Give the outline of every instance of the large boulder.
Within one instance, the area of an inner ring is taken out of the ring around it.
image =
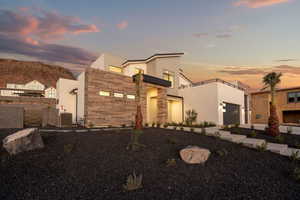
[[[17,132],[13,134],[6,137],[3,141],[3,146],[7,151],[10,155],[12,155],[25,151],[27,151],[44,147],[44,144],[42,139],[39,133],[37,128],[29,128]]]
[[[180,149],[180,154],[181,158],[185,163],[190,164],[200,164],[206,162],[206,161],[209,157],[211,153],[208,149],[201,148],[197,146],[187,146],[187,147],[181,150]]]

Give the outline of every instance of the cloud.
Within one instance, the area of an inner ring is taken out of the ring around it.
[[[209,34],[207,33],[196,33],[194,34],[193,35],[193,36],[199,38],[209,36]]]
[[[70,63],[74,64],[85,65],[89,63],[96,58],[94,54],[87,51],[83,49],[64,45],[54,44],[50,44],[42,42],[37,43],[29,39],[25,40],[20,37],[13,37],[1,34],[0,35],[0,52],[5,53],[14,54],[18,54],[28,56],[42,60],[54,62],[59,62]]]
[[[289,74],[295,74],[300,75],[300,67],[291,66],[287,65],[280,65],[278,66],[261,68],[257,67],[253,67],[249,68],[245,67],[226,67],[222,70],[217,71],[217,72],[224,73],[231,75],[263,75],[270,72],[274,71],[275,72],[280,72],[284,74],[288,73]]]
[[[128,26],[128,21],[124,20],[123,21],[116,25],[119,30],[122,30],[127,28]]]
[[[280,60],[275,60],[275,62],[287,62],[296,61],[299,59],[278,59]]]
[[[101,31],[93,24],[87,24],[81,23],[81,20],[79,18],[71,16],[64,16],[56,12],[48,11],[41,9],[19,8],[18,12],[9,10],[0,10],[0,33],[10,35],[36,38],[42,40],[46,40],[61,39],[67,34],[77,34],[95,32]]]
[[[262,7],[269,6],[276,4],[285,3],[290,2],[290,0],[241,0],[234,2],[233,6],[245,6],[251,8],[258,8]]]
[[[95,25],[81,23],[80,19],[76,17],[59,15],[57,12],[49,12],[41,9],[23,8],[19,8],[17,12],[9,10],[0,10],[0,53],[17,55],[21,55],[51,63],[57,62],[72,66],[84,66],[88,64],[97,57],[94,54],[83,49],[66,45],[54,44],[48,43],[51,41],[62,38],[68,34],[79,34],[99,31]],[[37,13],[32,14],[33,10]]]
[[[227,38],[231,38],[233,36],[230,34],[219,34],[215,36],[218,38],[225,38],[223,39]]]

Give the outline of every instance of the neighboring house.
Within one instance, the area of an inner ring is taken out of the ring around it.
[[[163,54],[155,54],[145,59],[129,60],[108,54],[103,54],[95,61],[82,73],[78,76],[77,81],[72,81],[68,83],[66,79],[60,79],[57,84],[58,102],[58,108],[63,112],[72,112],[74,123],[84,119],[86,125],[96,126],[109,125],[133,124],[136,111],[135,93],[136,91],[133,80],[138,71],[142,70],[143,75],[142,102],[143,122],[148,123],[183,122],[185,117],[185,111],[189,109],[194,109],[199,113],[198,122],[205,121],[212,121],[220,125],[231,123],[244,123],[248,121],[244,118],[245,108],[245,91],[234,84],[231,84],[220,80],[214,81],[210,84],[194,83],[185,76],[181,68],[181,58],[184,53],[167,53]],[[220,106],[220,102],[224,108],[228,110],[224,117]],[[206,103],[209,98],[213,99],[207,103],[213,104],[210,110]],[[213,90],[201,89],[209,87],[213,84]]]
[[[36,80],[34,80],[27,83],[21,84],[12,83],[8,83],[6,84],[6,88],[0,88],[0,96],[6,96],[17,97],[22,96],[39,97],[52,98],[56,98],[56,89],[53,87],[46,88],[46,86]]]
[[[277,112],[279,119],[279,123],[300,123],[300,87],[293,87],[295,88],[290,88],[278,89],[276,92],[275,101]],[[271,98],[269,91],[262,91],[258,92],[251,93],[252,122],[252,123],[267,124],[269,115],[269,105]]]
[[[52,87],[47,87],[49,88],[45,89],[44,94],[45,98],[55,98],[55,100],[57,96],[56,93],[56,88]]]

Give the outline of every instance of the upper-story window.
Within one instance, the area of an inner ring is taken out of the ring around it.
[[[109,66],[109,71],[115,72],[118,73],[122,73],[122,71],[123,71],[121,67],[113,66]]]
[[[300,92],[289,92],[287,95],[288,104],[289,103],[293,103],[300,102]]]
[[[173,73],[169,71],[164,71],[163,75],[163,79],[171,82],[171,88],[174,88],[174,73]]]

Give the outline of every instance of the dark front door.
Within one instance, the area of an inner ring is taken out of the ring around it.
[[[223,113],[223,124],[226,125],[236,124],[240,124],[240,106],[236,104],[226,103],[225,104],[224,110],[225,109]]]

